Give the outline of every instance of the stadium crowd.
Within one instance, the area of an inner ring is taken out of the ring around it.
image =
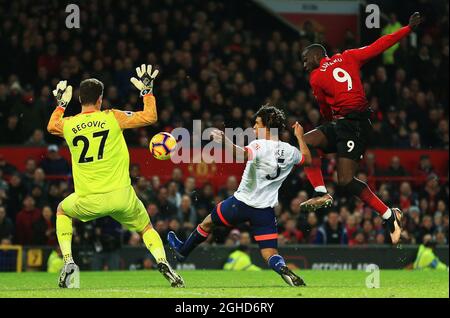
[[[81,29],[61,28],[67,14],[58,2],[49,0],[30,4],[25,1],[11,1],[0,8],[0,61],[0,145],[48,146],[48,157],[41,162],[28,158],[25,171],[19,171],[0,155],[0,240],[23,244],[55,245],[55,213],[58,202],[72,192],[71,179],[54,181],[45,176],[70,176],[70,166],[58,153],[58,146],[63,146],[63,140],[48,134],[44,128],[56,104],[51,92],[60,79],[66,79],[76,88],[82,79],[96,77],[105,83],[103,107],[137,111],[142,107],[138,94],[128,81],[140,63],[156,64],[161,72],[155,86],[159,117],[158,123],[152,127],[124,131],[129,146],[148,147],[149,136],[178,127],[192,128],[192,119],[201,119],[204,127],[251,127],[254,111],[266,101],[285,109],[289,122],[299,120],[307,131],[320,124],[320,114],[313,98],[300,56],[302,47],[325,38],[306,22],[299,36],[288,33],[273,19],[264,20],[264,24],[247,18],[244,10],[238,10],[240,1],[176,0],[128,2],[107,0],[82,2]],[[363,81],[374,115],[373,120],[374,130],[373,147],[404,149],[449,149],[448,112],[448,2],[416,1],[417,9],[429,17],[417,32],[417,46],[406,38],[390,56],[381,56],[363,68]],[[299,205],[313,193],[301,170],[292,173],[280,192],[280,205],[276,208],[280,227],[279,244],[309,243],[316,244],[384,244],[386,239],[380,218],[358,202],[336,193],[335,206],[329,211],[306,215],[300,214]],[[198,186],[194,177],[183,175],[180,169],[174,169],[171,182],[162,185],[158,176],[141,176],[137,166],[131,166],[131,175],[136,191],[146,206],[156,228],[164,239],[168,229],[175,230],[183,239],[216,203],[236,190],[238,183],[235,176],[230,176],[225,187],[218,192],[209,184]],[[439,244],[448,244],[448,182],[442,182],[434,172],[428,157],[422,157],[418,173],[427,177],[425,185],[408,181],[378,184],[377,191],[383,200],[408,212],[405,222],[404,242],[420,243],[424,235],[431,233]],[[74,245],[114,249],[123,244],[138,245],[135,233],[123,231],[116,222],[105,219],[88,224],[76,223]],[[388,171],[378,171],[375,158],[369,154],[363,163],[359,177],[363,180],[369,176],[403,176],[407,174],[396,156]],[[209,243],[235,245],[248,229],[245,225],[232,231],[217,228]],[[328,47],[330,54],[361,45],[349,31],[341,47]],[[324,161],[325,174],[330,177],[328,187],[334,193],[333,160]],[[390,15],[384,31],[398,28],[397,18],[405,24],[405,16]],[[69,115],[79,112],[77,89],[67,111]],[[292,133],[285,131],[282,140],[293,141]],[[121,12],[115,15],[100,12]]]

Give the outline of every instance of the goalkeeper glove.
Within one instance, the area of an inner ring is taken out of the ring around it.
[[[152,65],[148,65],[142,64],[141,67],[136,68],[136,70],[138,78],[133,77],[130,80],[135,87],[140,90],[140,93],[142,97],[146,95],[147,94],[152,94],[153,92],[153,82],[156,77],[159,73],[159,70],[155,70],[152,74]]]
[[[67,81],[60,81],[57,86],[55,90],[53,90],[53,94],[55,97],[59,106],[66,108],[70,101],[71,101],[72,95],[72,86],[67,86]]]

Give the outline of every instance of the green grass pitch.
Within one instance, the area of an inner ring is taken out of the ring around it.
[[[281,278],[271,271],[251,272],[236,272],[196,270],[198,271],[181,271],[186,283],[186,289],[178,289],[170,288],[162,276],[156,271],[102,272],[81,272],[81,289],[77,290],[60,289],[56,287],[57,275],[45,273],[0,273],[0,298],[10,297],[19,298],[29,297],[36,298],[49,297],[53,298],[70,297],[96,298],[103,297],[148,298],[152,297],[163,298],[195,298],[199,297],[222,298],[254,298],[265,297],[293,298],[354,297],[358,298],[399,297],[449,297],[449,276],[448,272],[386,270],[380,271],[380,288],[367,288],[365,284],[366,278],[369,274],[363,271],[317,271],[309,270],[298,272],[307,283],[307,287],[288,287]]]

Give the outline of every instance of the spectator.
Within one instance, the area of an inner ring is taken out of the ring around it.
[[[426,235],[431,235],[431,237],[434,233],[434,229],[433,220],[430,215],[425,215],[422,220],[421,225],[418,232],[417,241],[418,243],[422,243],[425,236]]]
[[[47,193],[49,184],[46,178],[45,171],[41,168],[37,168],[34,172],[32,182],[28,184],[28,192],[31,193],[35,187],[39,187],[40,189],[46,193]]]
[[[155,196],[149,184],[148,180],[144,177],[139,177],[136,182],[134,187],[136,194],[141,201],[142,201],[145,206],[148,206],[149,203],[153,201],[154,203],[155,199]]]
[[[391,160],[391,163],[387,171],[386,172],[386,176],[399,177],[406,176],[407,174],[404,168],[401,164],[400,159],[398,156],[393,156]]]
[[[131,232],[130,237],[128,241],[128,245],[133,247],[137,247],[142,246],[142,241],[141,237],[138,233],[134,232]]]
[[[141,174],[139,165],[135,164],[130,164],[130,178],[133,185],[135,185],[139,179]],[[127,131],[126,129],[125,131]]]
[[[5,175],[11,175],[17,171],[16,167],[11,164],[7,162],[3,154],[0,154],[0,169],[3,173]]]
[[[35,159],[32,158],[28,158],[25,163],[25,169],[22,173],[22,179],[25,186],[29,189],[32,187],[35,172],[37,168],[37,164]]]
[[[42,147],[47,145],[47,144],[44,138],[44,132],[40,129],[35,129],[32,135],[25,144],[26,146],[35,147]]]
[[[54,220],[54,214],[52,210],[49,206],[44,206],[42,209],[42,214],[40,218],[35,221],[32,225],[33,233],[33,245],[44,245],[53,246],[57,245],[56,232],[56,228]]]
[[[240,241],[241,237],[241,231],[240,233],[239,229],[234,229],[230,231],[230,232],[225,240],[225,241],[224,245],[230,247],[235,247],[239,246]]]
[[[33,245],[33,225],[41,216],[41,211],[35,207],[35,201],[32,197],[28,195],[23,201],[23,209],[17,214],[16,219],[16,240],[18,244],[25,245]]]
[[[318,226],[318,220],[316,215],[314,212],[310,212],[307,217],[307,224],[306,228],[302,231],[305,235],[305,243],[309,244],[313,244],[315,241],[317,236]]]
[[[21,122],[19,122],[19,117],[15,114],[10,114],[7,119],[6,124],[1,127],[0,140],[0,144],[20,144],[24,141],[24,137],[21,125]],[[0,169],[1,167],[1,160],[0,162]]]
[[[184,192],[183,177],[183,172],[180,168],[176,167],[175,167],[172,172],[172,181],[176,183],[178,186],[178,190],[181,194],[182,193]]]
[[[447,197],[443,189],[440,187],[439,182],[438,176],[434,174],[430,174],[432,175],[429,175],[426,182],[425,187],[420,194],[419,193],[420,198],[424,198],[427,200],[428,204],[428,208],[430,212],[434,211],[436,210],[438,201],[441,200],[445,199]]]
[[[58,204],[62,201],[63,197],[61,193],[61,187],[56,183],[54,183],[49,185],[48,195],[47,195],[46,199],[46,203],[50,208],[52,211],[56,211],[57,209]]]
[[[0,191],[4,191],[4,195],[6,195],[6,191],[8,191],[9,187],[9,185],[7,181],[3,179],[3,174],[4,176],[3,170],[0,170]],[[4,198],[0,196],[0,199],[4,199]]]
[[[93,235],[93,248],[95,252],[91,263],[92,270],[120,270],[120,262],[119,249],[121,246],[121,224],[108,217],[96,220]]]
[[[368,176],[377,176],[382,175],[382,171],[380,169],[377,165],[377,163],[375,155],[373,152],[369,152],[368,154],[367,152],[365,163],[365,171]]]
[[[57,145],[49,145],[48,150],[47,157],[41,161],[40,165],[44,171],[48,175],[65,176],[69,175],[71,170],[70,166],[66,160],[59,154],[59,149]]]
[[[419,176],[426,177],[432,173],[434,169],[431,163],[430,157],[427,155],[422,155],[420,158],[419,165],[416,174],[416,176]]]
[[[184,192],[181,194],[185,194],[188,195],[192,198],[194,198],[196,195],[196,181],[194,177],[190,176],[186,178],[184,184]]]
[[[381,232],[380,232],[376,234],[376,244],[379,245],[384,245],[386,242],[386,238],[385,233]]]
[[[16,215],[21,208],[22,204],[24,198],[27,193],[26,189],[22,182],[22,180],[19,174],[13,174],[10,180],[9,188],[8,192],[7,211],[8,216],[13,220],[16,220]]]
[[[183,230],[187,233],[190,233],[198,223],[197,214],[195,207],[192,205],[192,201],[189,195],[183,195],[181,201],[180,207],[178,209],[177,217],[180,222],[181,222]]]
[[[218,195],[223,199],[227,198],[233,195],[236,191],[238,187],[238,185],[237,178],[234,176],[230,176],[227,178],[226,185],[224,188],[220,189]]]
[[[295,244],[302,243],[304,239],[304,235],[303,234],[297,227],[296,221],[290,217],[285,224],[285,229],[283,233],[282,234],[286,239],[286,243],[291,244]]]
[[[438,231],[435,236],[436,242],[439,245],[448,245],[448,241],[444,232],[440,231]]]
[[[402,211],[408,210],[411,206],[417,206],[418,204],[418,198],[416,194],[412,192],[411,184],[408,182],[402,182],[400,186],[400,189],[399,204]]]
[[[182,198],[180,193],[178,190],[178,183],[174,181],[170,181],[168,184],[169,201],[178,208],[179,208],[182,201]]]
[[[178,219],[174,218],[168,221],[168,230],[171,231],[175,232],[180,239],[185,240],[187,239],[189,233],[187,233],[184,231],[183,230],[180,223]]]
[[[355,233],[359,231],[359,227],[357,226],[356,217],[353,215],[349,215],[346,222],[346,228],[347,236],[351,238],[355,239]]]
[[[175,218],[177,214],[177,210],[176,206],[171,203],[168,199],[168,191],[166,187],[161,187],[158,192],[157,199],[157,203],[158,209],[161,214],[161,216],[165,219]]]
[[[203,207],[207,210],[210,211],[215,207],[214,196],[214,189],[211,183],[205,183],[202,188],[198,201],[196,205],[198,208]]]
[[[12,221],[6,214],[6,210],[4,206],[0,206],[0,241],[4,239],[7,239],[12,240],[14,233],[14,225]]]
[[[349,241],[349,246],[365,245],[367,242],[366,243],[366,238],[363,230],[361,229],[360,229],[355,232],[354,232],[352,237]]]
[[[151,179],[151,191],[156,194],[157,193],[158,193],[161,187],[161,182],[159,177],[157,176],[153,176]]]
[[[373,244],[376,243],[376,232],[373,225],[372,220],[366,220],[363,222],[363,226],[362,229],[365,237],[365,241],[369,244]]]
[[[340,244],[347,245],[348,243],[347,233],[345,227],[343,227],[339,220],[339,214],[335,211],[330,211],[327,216],[327,219],[324,225],[321,226],[318,231],[317,236],[315,243],[318,244]]]

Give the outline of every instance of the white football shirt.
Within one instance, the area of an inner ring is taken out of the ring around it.
[[[234,194],[235,198],[254,208],[265,208],[277,206],[278,201],[278,192],[280,187],[291,171],[294,165],[303,163],[303,157],[298,149],[285,142],[261,139],[252,141],[246,148],[249,156],[238,190]]]

